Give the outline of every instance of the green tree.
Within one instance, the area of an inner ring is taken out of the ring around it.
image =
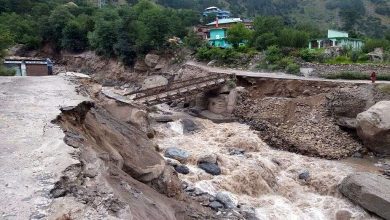
[[[88,44],[87,31],[83,28],[82,24],[79,23],[75,20],[70,20],[66,25],[63,30],[62,44],[62,48],[66,49],[73,52],[81,52],[85,50],[87,48]]]
[[[227,31],[227,41],[232,44],[234,48],[238,48],[240,43],[248,42],[251,38],[252,34],[252,31],[251,31],[245,27],[245,25],[241,23],[238,23],[234,25]]]

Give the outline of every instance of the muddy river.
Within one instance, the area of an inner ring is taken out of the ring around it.
[[[272,149],[258,137],[257,133],[247,125],[234,122],[217,124],[205,119],[191,118],[200,128],[195,132],[185,134],[180,119],[167,123],[155,123],[153,128],[157,131],[156,142],[160,148],[176,147],[187,151],[190,155],[187,165],[191,172],[187,175],[179,174],[180,179],[201,191],[214,195],[220,191],[227,191],[231,193],[241,207],[245,206],[254,208],[256,216],[260,219],[346,219],[342,217],[349,216],[353,219],[376,219],[361,208],[355,205],[341,195],[337,188],[339,183],[348,175],[357,171],[364,171],[377,172],[376,160],[358,159],[349,159],[341,161],[333,161],[310,157],[284,151]],[[198,168],[197,159],[205,155],[216,155],[218,164],[222,171],[221,175],[213,176]],[[236,149],[246,150],[244,154],[234,153]],[[171,111],[169,114],[178,114]],[[170,111],[165,108],[164,112]]]

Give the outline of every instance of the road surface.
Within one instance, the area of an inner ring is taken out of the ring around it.
[[[312,81],[335,82],[345,83],[366,84],[371,84],[371,80],[349,80],[327,79],[315,77],[311,77],[297,76],[280,72],[275,73],[259,72],[254,72],[250,71],[238,70],[229,68],[211,67],[197,62],[191,61],[189,61],[185,64],[192,66],[200,68],[209,72],[229,74],[232,75],[234,74],[238,76],[243,76],[257,78],[265,78],[282,79],[301,80]],[[390,84],[390,81],[376,81],[376,83],[381,84]]]
[[[36,219],[45,218],[48,209],[52,200],[49,197],[49,192],[53,187],[54,183],[58,180],[63,170],[73,164],[80,162],[72,158],[70,154],[74,153],[74,149],[66,145],[63,141],[64,133],[58,126],[50,123],[60,113],[59,106],[74,106],[86,99],[76,94],[74,85],[64,78],[57,76],[47,76],[43,77],[0,77],[0,193],[0,219]]]

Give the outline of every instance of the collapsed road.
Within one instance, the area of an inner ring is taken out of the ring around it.
[[[75,150],[67,146],[63,140],[64,134],[60,127],[50,122],[60,114],[60,106],[74,106],[87,99],[76,94],[74,86],[61,77],[0,77],[0,189],[1,193],[0,200],[0,219],[38,219],[44,217],[51,202],[49,192],[55,182],[59,180],[62,171],[73,164],[79,163],[72,156]]]

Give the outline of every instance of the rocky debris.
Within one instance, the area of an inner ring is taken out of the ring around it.
[[[311,156],[316,156],[331,159],[337,159],[347,157],[351,155],[358,149],[362,148],[361,143],[350,133],[341,129],[336,123],[334,118],[329,115],[326,94],[320,94],[307,97],[300,96],[296,93],[296,98],[291,97],[266,97],[262,94],[258,96],[254,94],[260,91],[257,87],[252,89],[240,97],[234,114],[255,129],[259,131],[259,135],[265,142],[274,147]],[[268,91],[271,96],[280,94],[283,96],[291,96],[291,93],[282,90],[272,93]],[[266,92],[267,88],[261,88],[262,92]]]
[[[79,148],[83,146],[82,142],[84,141],[84,137],[83,139],[82,135],[69,131],[66,131],[65,134],[64,141],[66,144],[75,148]]]
[[[138,72],[147,72],[149,68],[148,67],[144,61],[145,60],[138,59],[135,64],[134,67],[134,69]]]
[[[224,208],[224,205],[217,201],[213,201],[209,204],[209,208],[210,207],[215,210],[218,211],[220,209]]]
[[[363,141],[366,147],[380,154],[390,155],[390,101],[382,101],[377,103],[365,112],[358,114],[357,119],[357,131],[359,136]]]
[[[203,163],[199,163],[198,166],[200,168],[206,172],[212,175],[219,175],[221,174],[221,170],[219,166],[217,164],[213,163],[201,162]]]
[[[174,147],[169,147],[171,148],[167,148],[164,154],[164,156],[170,158],[180,161],[182,163],[186,163],[186,162],[190,155],[189,154],[187,151]]]
[[[151,68],[153,68],[158,64],[160,57],[159,55],[149,53],[149,55],[148,53],[145,57],[145,61],[144,59],[146,65]]]
[[[309,181],[310,175],[309,171],[306,170],[306,171],[301,172],[298,176],[299,179],[307,181],[308,179]]]
[[[221,191],[223,192],[218,192],[215,197],[216,200],[224,205],[225,208],[230,209],[236,208],[238,204],[238,202],[236,198],[234,198],[232,194],[226,191]]]
[[[357,122],[355,118],[341,117],[340,117],[336,119],[336,123],[341,127],[354,130],[357,128]]]
[[[356,173],[348,176],[343,180],[339,187],[340,192],[345,196],[349,198],[353,202],[358,204],[367,210],[376,214],[381,217],[385,219],[390,219],[390,193],[388,189],[390,189],[390,180],[382,176],[377,174],[367,173]]]
[[[176,165],[178,166],[174,166],[174,168],[176,171],[177,172],[182,174],[186,174],[185,175],[190,173],[190,171],[188,167],[184,165]]]
[[[198,163],[211,163],[216,164],[217,162],[217,155],[213,153],[211,154],[206,154],[200,155],[200,157],[198,159]]]
[[[192,120],[187,118],[186,119],[182,119],[181,122],[183,126],[183,132],[186,133],[190,133],[195,131],[199,129],[198,125]]]

